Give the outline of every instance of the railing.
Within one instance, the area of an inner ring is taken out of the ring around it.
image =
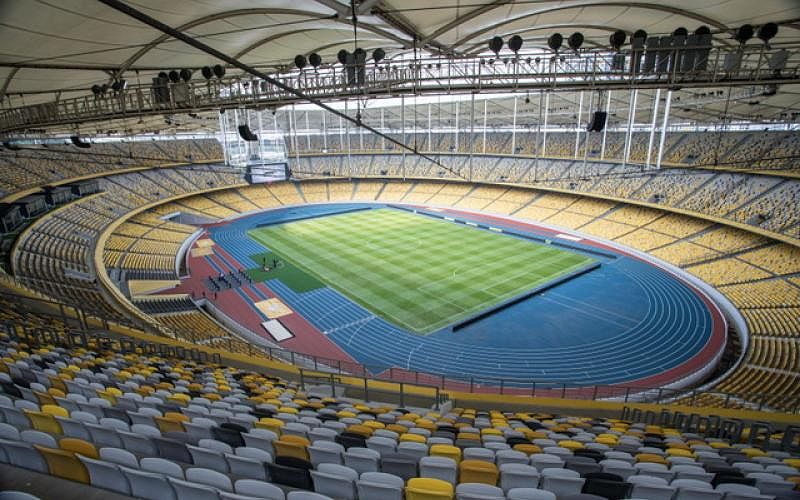
[[[457,58],[426,57],[413,60],[399,60],[366,65],[365,78],[362,84],[348,83],[346,67],[336,65],[272,75],[275,79],[312,97],[325,98],[371,95],[391,96],[413,91],[417,94],[431,94],[486,91],[607,89],[699,87],[790,83],[800,80],[798,65],[798,43],[776,44],[771,45],[718,46],[702,45],[673,48],[651,48],[613,52],[601,49],[579,52],[564,52],[555,56],[548,51],[532,51],[495,60],[477,56]],[[0,112],[0,131],[7,132],[62,123],[82,122],[130,116],[213,109],[230,106],[275,105],[301,101],[297,96],[265,81],[247,76],[234,76],[217,80],[181,82],[162,85],[133,85],[122,91],[97,96],[89,95],[8,109]]]
[[[771,410],[777,407],[788,413],[800,414],[800,397],[787,395],[764,393],[730,393],[616,385],[602,385],[575,387],[566,382],[554,382],[519,379],[480,377],[468,377],[458,374],[433,374],[394,368],[384,370],[355,363],[247,343],[247,357],[277,361],[298,367],[299,376],[287,371],[281,375],[305,385],[330,385],[335,392],[337,388],[352,394],[354,390],[365,399],[380,393],[383,400],[408,401],[415,398],[438,405],[449,399],[448,391],[475,394],[496,394],[509,396],[630,402],[650,402],[658,404],[678,403],[689,407],[705,407],[712,403],[715,407],[759,410]],[[111,325],[120,325],[132,329],[136,327],[107,321],[86,314],[74,307],[51,300],[3,292],[1,296],[15,301],[18,310],[32,310],[37,314],[56,318],[73,327],[65,338],[57,332],[6,322],[0,324],[5,331],[15,337],[25,336],[43,343],[62,342],[72,346],[79,341],[85,343],[88,338],[99,339],[103,342],[117,342],[117,348],[132,353],[137,347],[148,353],[219,363],[225,360],[236,362],[235,358],[227,358],[225,350],[196,345],[178,346],[171,342],[157,343],[125,336],[110,337]],[[229,338],[228,353],[233,354],[233,339]],[[419,388],[428,389],[420,394]]]

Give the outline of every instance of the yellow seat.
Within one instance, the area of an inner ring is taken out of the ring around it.
[[[558,442],[558,446],[571,450],[575,450],[584,448],[584,445],[580,442],[572,440],[563,440]]]
[[[305,460],[309,460],[309,456],[307,448],[309,441],[299,436],[289,435],[282,435],[279,439],[272,442],[273,448],[275,452],[276,456],[283,456],[299,458]]]
[[[46,462],[51,475],[87,484],[90,482],[88,472],[83,464],[73,452],[59,449],[50,448],[39,445],[34,445]]]
[[[497,435],[501,436],[504,434],[500,430],[492,428],[483,428],[485,429],[481,429],[481,435]]]
[[[418,434],[414,434],[407,432],[399,436],[399,442],[407,442],[426,443],[426,440],[424,436]]]
[[[476,433],[468,432],[461,432],[457,435],[456,439],[475,440],[480,440],[480,434]]]
[[[409,500],[452,500],[454,493],[454,486],[448,482],[439,479],[429,478],[412,478],[408,480],[405,490],[406,494],[404,499]]]
[[[279,419],[273,418],[265,417],[254,423],[254,427],[269,430],[275,433],[280,436],[281,434],[281,429],[285,423]]]
[[[787,458],[783,460],[784,463],[790,466],[800,469],[800,458]]]
[[[668,451],[670,449],[676,449],[691,450],[691,448],[687,443],[679,442],[671,442],[667,444]]]
[[[499,474],[498,468],[495,464],[479,460],[464,460],[459,465],[459,483],[481,483],[495,486],[497,482]]]
[[[376,420],[368,420],[363,423],[364,426],[374,429],[381,429],[385,428],[385,424]]]
[[[767,454],[763,451],[759,449],[755,448],[744,448],[740,451],[749,457],[748,458],[760,457],[767,456]]]
[[[34,391],[34,394],[36,397],[40,406],[51,405],[57,405],[57,402],[51,394]]]
[[[31,423],[32,427],[36,430],[59,435],[63,433],[62,429],[60,425],[53,415],[42,412],[34,411],[25,409],[24,411]]]
[[[42,412],[50,415],[68,418],[69,414],[68,410],[57,405],[51,405],[47,404],[42,406],[41,409]]]
[[[668,448],[665,453],[670,456],[681,457],[693,458],[696,456],[692,451],[684,449],[678,448]]]
[[[182,424],[182,420],[171,418],[166,416],[162,417],[155,416],[153,418],[157,426],[162,433],[175,431],[180,432],[186,432]]]
[[[386,429],[397,433],[401,435],[402,435],[408,432],[408,427],[398,424],[390,424],[386,426]]]
[[[99,459],[99,454],[96,448],[92,443],[76,438],[62,438],[59,442],[59,447],[63,450],[68,451],[85,456],[94,459]]]
[[[618,443],[618,439],[614,436],[615,437],[598,436],[595,440],[596,443],[603,444],[610,446],[616,446]]]
[[[286,407],[282,406],[276,410],[280,413],[294,414],[298,414],[299,412],[300,411],[296,408],[292,407]]]
[[[542,453],[541,447],[531,444],[520,443],[513,446],[513,450],[519,451],[528,455]]]
[[[722,442],[712,442],[707,444],[714,449],[730,448],[731,447],[728,443]]]
[[[355,433],[361,435],[366,438],[370,438],[374,431],[373,428],[363,425],[354,424],[346,428],[346,432]]]
[[[435,444],[430,447],[429,456],[439,456],[453,459],[458,464],[461,460],[462,453],[460,448],[454,446],[442,444]]]
[[[654,454],[645,453],[641,453],[636,455],[636,461],[638,462],[657,463],[661,464],[668,465],[668,462],[662,456]]]

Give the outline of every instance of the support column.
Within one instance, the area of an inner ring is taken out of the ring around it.
[[[297,137],[297,122],[295,112],[295,106],[296,105],[292,104],[291,111],[291,116],[292,120],[291,121],[293,125],[294,131],[294,138],[295,156],[296,162],[299,166],[299,147]]]
[[[219,113],[218,116],[219,116],[220,130],[222,134],[224,161],[225,165],[230,165],[230,161],[228,149],[228,136],[227,117],[227,113]]]
[[[536,148],[534,151],[535,158],[534,161],[534,172],[533,176],[532,181],[535,182],[537,178],[538,166],[539,159],[541,155],[541,151],[538,149],[539,143],[540,144],[539,140],[542,132],[542,119],[544,104],[544,92],[540,91],[539,94],[538,117],[537,120],[536,141],[535,142]]]
[[[469,171],[468,180],[472,182],[473,162],[474,146],[475,142],[474,135],[474,114],[475,96],[474,91],[471,95],[470,120],[470,126],[469,149]]]
[[[660,100],[660,93],[661,89],[657,89],[654,100],[652,112],[652,117],[649,138],[647,151],[646,156],[646,166],[650,168],[651,153],[653,146],[656,125],[657,121],[659,104]]]
[[[307,136],[307,151],[311,151],[311,142],[310,138],[311,136],[310,132],[309,119],[309,113],[307,110],[305,114],[306,138]]]
[[[638,89],[634,89],[630,101],[626,137],[624,149],[623,166],[627,165],[629,160],[630,148],[630,144],[632,137],[632,129],[635,119],[636,108],[638,95]]]
[[[660,169],[662,160],[665,142],[666,133],[668,126],[672,94],[672,91],[668,91],[664,107],[664,115],[662,125],[659,148],[657,160],[656,168]]]
[[[349,128],[350,120],[345,121],[345,133],[347,153],[348,166],[347,170],[348,174],[348,178],[352,176],[351,148],[350,126]],[[348,115],[348,102],[349,101],[345,100],[345,114]]]
[[[380,121],[381,131],[385,134],[387,133],[385,127],[385,108],[382,107],[381,110],[380,117]],[[385,151],[386,147],[385,142],[385,137],[381,135],[381,151]]]
[[[431,104],[429,102],[427,106],[428,124],[428,145],[427,150],[429,151],[433,151],[432,137],[432,133],[431,128],[432,130],[431,108]]]
[[[401,120],[402,142],[404,145],[407,144],[406,136],[405,119],[405,114],[404,95],[401,95]],[[401,166],[402,172],[402,177],[405,178],[405,167],[406,151],[404,147],[402,150]]]
[[[514,97],[513,106],[512,129],[512,133],[511,150],[510,155],[514,155],[516,151],[516,146],[515,142],[516,134],[517,109],[518,101],[516,94]]]
[[[612,92],[610,89],[607,94],[607,98],[605,110],[608,114],[607,113],[606,122],[603,131],[601,147],[600,160],[603,160],[605,155],[606,141],[608,126],[608,117],[610,114],[610,110],[611,96]]]
[[[482,150],[483,154],[486,154],[486,144],[487,122],[488,100],[489,99],[484,99],[484,103],[483,126],[483,143]]]
[[[542,157],[546,156],[546,150],[547,128],[548,119],[549,111],[549,107],[550,95],[548,92],[545,97],[545,104],[544,115],[542,141],[540,156]]]
[[[322,121],[323,145],[323,149],[327,152],[328,147],[327,140],[327,132],[326,115],[326,111],[322,110],[321,113]]]
[[[454,144],[454,148],[453,152],[458,152],[459,148],[459,141],[458,143],[459,135],[459,101],[455,100],[455,131]]]
[[[574,159],[577,159],[578,155],[581,128],[582,110],[583,105],[584,93],[585,92],[581,91],[579,97],[579,103],[577,116],[576,129],[576,134],[574,152]]]

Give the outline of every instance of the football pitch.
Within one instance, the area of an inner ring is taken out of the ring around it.
[[[290,222],[253,229],[247,234],[274,253],[390,322],[417,333],[426,334],[465,319],[485,309],[593,263],[594,259],[583,255],[508,235],[395,209],[379,208]]]

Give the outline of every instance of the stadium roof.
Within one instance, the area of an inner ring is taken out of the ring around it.
[[[773,43],[800,43],[800,3],[795,0],[661,0],[625,1],[603,0],[573,1],[519,0],[356,0],[354,5],[340,0],[274,0],[264,1],[230,0],[135,0],[127,3],[143,12],[245,62],[268,71],[290,65],[295,55],[318,52],[326,62],[334,62],[337,50],[354,48],[353,8],[356,12],[358,45],[366,49],[383,47],[391,58],[410,51],[415,45],[431,54],[447,53],[470,54],[487,50],[486,43],[493,36],[522,35],[525,47],[545,46],[548,35],[558,31],[566,36],[577,30],[585,35],[587,47],[608,47],[610,33],[621,28],[629,34],[638,29],[653,33],[669,33],[682,26],[692,30],[703,24],[712,30],[715,45],[735,45],[732,35],[741,24],[778,23],[779,31]],[[129,82],[145,82],[161,70],[196,68],[218,62],[211,57],[94,0],[8,0],[0,3],[0,96],[12,95],[14,106],[52,100],[87,93],[93,84],[104,83],[121,72]],[[741,104],[740,114],[775,116],[797,107],[800,97],[795,87],[786,85],[776,96],[759,100],[758,104]],[[710,120],[707,109],[694,119]]]

